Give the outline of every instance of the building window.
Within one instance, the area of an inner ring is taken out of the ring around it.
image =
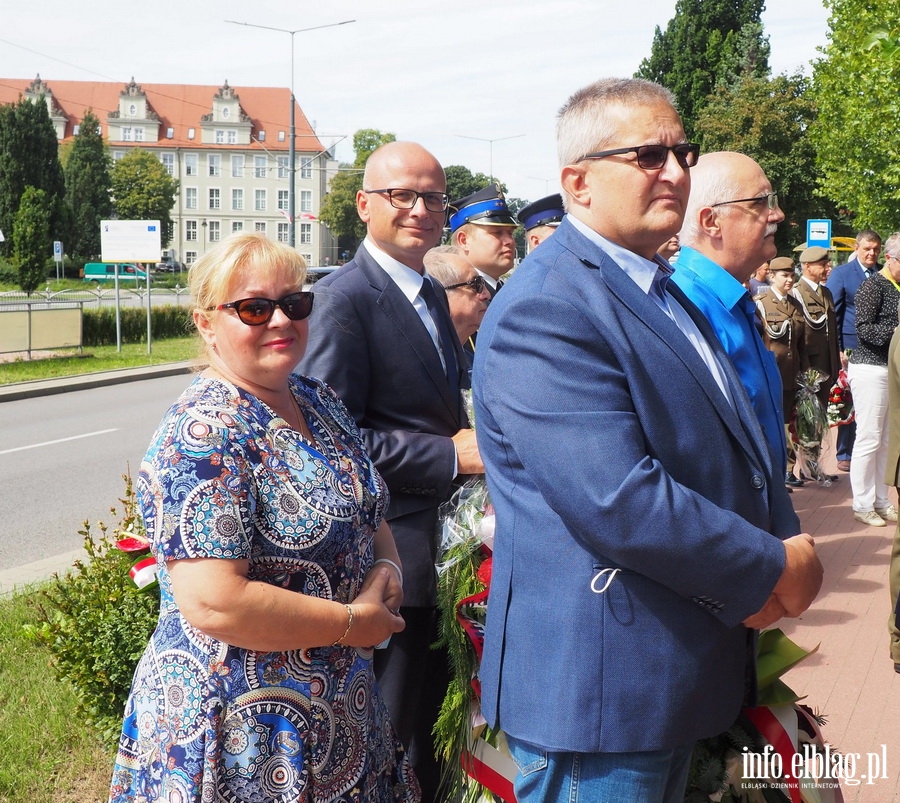
[[[237,144],[237,132],[234,130],[228,130],[227,133],[227,144]]]
[[[277,206],[278,210],[287,211],[289,210],[289,190],[282,190],[278,189],[278,195]]]
[[[219,188],[209,188],[209,204],[208,208],[211,210],[215,210],[220,208],[220,192]]]
[[[160,159],[168,174],[173,176],[175,171],[174,168],[174,154],[164,153],[160,155]]]
[[[308,223],[300,223],[300,244],[312,244],[312,224]]]
[[[266,162],[267,160],[265,156],[254,156],[254,174],[255,178],[266,178]]]
[[[188,130],[188,139],[192,141],[195,137],[195,128],[191,127]]]
[[[243,221],[233,221],[231,227],[233,233],[243,232],[244,226]]]
[[[221,232],[220,221],[214,220],[210,220],[208,224],[209,242],[218,242],[221,238]]]
[[[123,126],[121,129],[121,139],[124,141],[134,141],[134,136],[132,127],[128,126]]]
[[[215,144],[225,144],[225,131],[216,129],[215,132]]]
[[[308,266],[314,265],[313,264],[312,259],[312,255],[309,253],[302,253],[301,255]]]
[[[266,211],[267,203],[267,194],[265,189],[257,189],[255,192],[255,196],[254,209],[257,211]]]
[[[244,174],[245,156],[238,154],[231,155],[231,175],[235,178],[242,178]]]
[[[172,127],[168,127],[167,130],[166,136],[169,140],[174,138],[174,128]]]
[[[73,134],[74,136],[78,136],[80,132],[80,124],[75,124],[73,127]]]
[[[285,141],[286,138],[284,130],[280,130],[278,133],[278,141],[281,142]]]
[[[134,127],[134,141],[144,141],[144,127]]]
[[[278,170],[278,178],[287,178],[289,175],[289,157],[281,156],[277,156]]]
[[[195,262],[197,258],[197,251],[185,251],[185,264],[189,266]]]
[[[185,220],[185,241],[198,241],[198,235],[197,220]]]
[[[125,155],[125,151],[113,151],[112,156],[114,162],[121,160]]]
[[[221,173],[221,156],[219,155],[210,154],[208,157],[208,175],[211,177],[219,177]]]
[[[254,231],[265,234],[267,230],[267,225],[265,221],[257,221],[254,225]]]
[[[258,136],[259,141],[261,142],[265,142],[266,138],[266,134],[265,130],[260,130]]]
[[[198,189],[195,187],[187,187],[185,190],[185,209],[198,209]]]
[[[239,211],[244,210],[244,193],[243,189],[237,188],[232,188],[232,210]]]
[[[285,243],[289,241],[289,224],[280,222],[277,225],[277,241]]]
[[[310,213],[312,212],[312,190],[301,190],[300,195],[300,211]]]
[[[312,179],[312,158],[301,159],[300,179]]]
[[[195,176],[199,175],[198,160],[198,154],[185,154],[184,160],[185,170],[185,176]]]

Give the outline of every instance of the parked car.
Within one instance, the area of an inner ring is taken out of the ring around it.
[[[101,282],[114,281],[117,272],[121,281],[147,280],[145,271],[130,263],[88,263],[84,266],[83,275],[84,282],[96,281]]]
[[[176,260],[168,260],[157,263],[154,270],[160,273],[179,273],[184,271],[185,267],[183,263]]]

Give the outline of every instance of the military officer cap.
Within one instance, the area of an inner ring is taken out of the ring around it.
[[[813,263],[821,261],[829,256],[828,250],[820,246],[813,246],[805,249],[800,255],[799,260],[802,263]]]
[[[768,267],[769,271],[774,272],[789,270],[788,271],[794,271],[794,267],[792,259],[788,257],[777,257],[772,259]]]
[[[526,231],[541,225],[558,226],[565,214],[561,195],[557,193],[538,200],[524,207],[518,214],[518,220]]]
[[[507,206],[504,196],[499,185],[495,182],[476,192],[454,201],[449,204],[450,216],[450,228],[452,233],[468,222],[486,226],[509,226],[514,227],[518,225]]]

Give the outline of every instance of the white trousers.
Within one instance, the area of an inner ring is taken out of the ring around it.
[[[851,363],[847,371],[856,415],[857,433],[852,455],[850,471],[853,511],[866,512],[887,507],[889,503],[885,476],[888,447],[888,367],[884,366]]]

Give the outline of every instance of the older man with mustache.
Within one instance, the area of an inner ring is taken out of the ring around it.
[[[786,477],[786,449],[783,425],[781,381],[775,360],[762,341],[754,305],[743,283],[759,265],[777,256],[774,235],[784,215],[778,204],[778,197],[761,167],[750,157],[735,152],[715,152],[701,156],[691,172],[692,187],[680,236],[681,248],[673,280],[705,315],[735,366],[761,425],[774,459]]]

